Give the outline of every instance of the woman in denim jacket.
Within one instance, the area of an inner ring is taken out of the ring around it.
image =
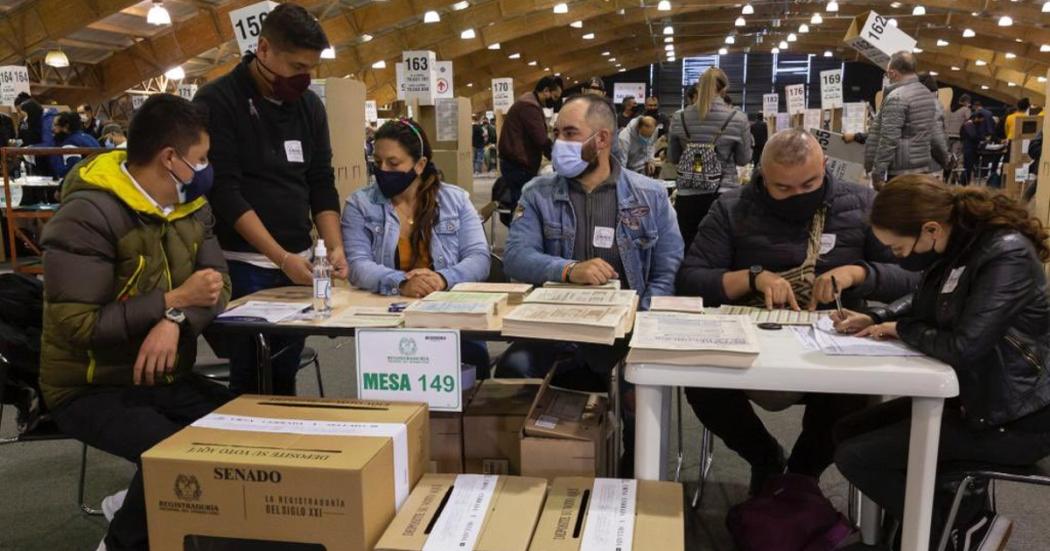
[[[348,198],[342,217],[342,230],[349,267],[349,281],[354,287],[382,294],[421,298],[433,292],[449,289],[461,282],[484,281],[488,276],[490,264],[489,249],[480,219],[466,190],[441,181],[437,168],[432,161],[432,150],[425,134],[419,124],[407,119],[386,122],[375,134],[375,173],[376,183],[358,191]],[[486,373],[489,365],[485,343],[465,341],[463,345],[463,362],[477,366],[479,378]]]

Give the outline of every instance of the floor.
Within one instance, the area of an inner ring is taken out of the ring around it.
[[[104,519],[84,516],[75,505],[80,445],[72,440],[0,446],[0,551],[35,551],[94,550],[105,531]],[[686,510],[687,550],[728,550],[734,548],[724,525],[727,508],[744,500],[749,471],[745,463],[716,440],[715,459],[703,499],[697,511]],[[1000,510],[1015,521],[1014,535],[1008,549],[1037,551],[1050,548],[1050,526],[1044,524],[1050,516],[1050,493],[1007,484],[999,487]],[[346,339],[311,338],[308,343],[319,351],[326,390],[329,396],[354,397],[354,341]],[[121,489],[133,473],[130,464],[92,449],[88,456],[88,477],[87,494],[89,503],[96,504],[103,496]],[[686,448],[684,478],[690,496],[697,477],[699,424],[687,407],[683,417]],[[775,414],[762,414],[773,434],[789,449],[800,427],[801,409],[797,407]],[[846,511],[846,484],[833,467],[823,477],[822,488],[837,508]],[[310,368],[300,373],[300,394],[317,395],[316,382]],[[12,435],[14,430],[13,409],[7,407],[0,425],[0,435]],[[487,197],[491,179],[485,179],[476,186],[475,197]],[[504,242],[503,227],[497,223],[497,243]],[[676,449],[678,443],[672,440],[671,449]],[[671,439],[676,440],[675,431],[671,431]]]

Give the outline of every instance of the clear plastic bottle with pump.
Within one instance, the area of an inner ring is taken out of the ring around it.
[[[327,250],[323,239],[319,239],[314,252],[313,271],[313,310],[316,318],[326,318],[330,316],[332,311],[331,294],[331,277],[332,269],[327,257]]]

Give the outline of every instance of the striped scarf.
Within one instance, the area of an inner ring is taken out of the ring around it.
[[[820,207],[811,221],[807,251],[807,255],[802,265],[777,274],[790,283],[797,302],[803,308],[810,303],[812,296],[812,290],[815,279],[815,268],[820,256],[821,237],[824,229],[826,218],[826,207]],[[762,292],[752,294],[746,303],[751,306],[765,307],[765,297]]]

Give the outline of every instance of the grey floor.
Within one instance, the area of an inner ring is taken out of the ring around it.
[[[94,550],[106,530],[104,519],[84,516],[75,504],[80,445],[72,440],[0,445],[0,551],[33,551]],[[733,548],[724,524],[727,508],[744,500],[749,471],[745,463],[716,440],[715,459],[702,503],[697,511],[686,510],[686,537],[689,550],[727,550]],[[1050,516],[1050,493],[1008,484],[999,486],[1000,512],[1015,520],[1014,536],[1008,548],[1033,551],[1050,549],[1050,525],[1044,524]],[[351,397],[355,395],[353,341],[348,339],[310,338],[307,344],[319,350],[326,392],[330,396]],[[88,456],[88,500],[93,503],[126,485],[133,469],[126,462],[91,449]],[[687,407],[684,417],[686,455],[684,477],[690,495],[697,479],[699,424]],[[789,449],[801,424],[801,409],[796,407],[780,413],[762,415],[771,431]],[[846,508],[846,484],[833,467],[823,476],[822,487],[834,504],[843,512]],[[317,388],[312,368],[300,372],[299,385],[301,395],[317,395]],[[7,407],[0,425],[0,436],[14,433],[14,410]],[[487,197],[491,179],[476,185],[475,197]],[[497,243],[503,243],[502,227],[497,223]],[[492,351],[497,354],[501,347],[493,346]],[[676,450],[678,442],[672,441],[671,448]]]

